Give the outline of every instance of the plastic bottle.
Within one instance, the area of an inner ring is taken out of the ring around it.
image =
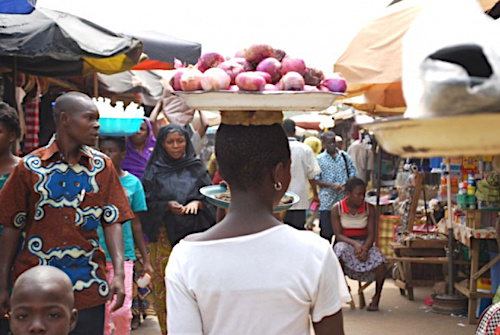
[[[471,173],[469,173],[468,179],[467,194],[470,195],[474,195],[476,191],[476,185],[473,174]]]

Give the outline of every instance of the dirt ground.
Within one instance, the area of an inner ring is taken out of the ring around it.
[[[343,308],[345,334],[366,335],[370,334],[441,335],[447,334],[454,335],[471,335],[475,333],[475,325],[469,325],[465,316],[454,316],[442,315],[434,313],[431,308],[424,305],[424,298],[433,294],[432,287],[418,287],[414,288],[415,301],[409,301],[405,296],[401,296],[398,288],[394,285],[392,280],[387,280],[384,288],[379,311],[374,313],[358,309],[358,296],[353,296],[357,307],[353,310],[346,304]],[[137,330],[133,331],[131,335],[160,335],[158,320],[150,315]],[[364,292],[368,302],[374,291],[374,284]],[[355,288],[357,284],[352,283],[351,287]]]

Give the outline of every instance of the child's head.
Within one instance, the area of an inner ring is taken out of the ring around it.
[[[11,149],[12,145],[17,138],[19,138],[21,132],[18,115],[15,109],[3,102],[0,102],[0,152],[2,153],[7,151]]]
[[[112,161],[116,169],[120,171],[122,162],[126,154],[126,142],[125,137],[101,137],[99,143],[100,150],[109,157]]]
[[[64,272],[57,268],[50,266],[36,266],[23,273],[17,280],[14,285],[11,297],[10,325],[13,335],[41,334],[48,335],[52,334],[57,335],[66,335],[74,329],[77,321],[77,311],[74,307],[74,296],[72,283],[70,279]]]

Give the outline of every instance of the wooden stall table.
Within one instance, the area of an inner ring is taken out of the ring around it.
[[[494,294],[492,293],[480,292],[477,291],[477,280],[495,264],[500,260],[500,254],[482,267],[479,266],[480,240],[497,240],[497,233],[494,227],[483,229],[474,229],[458,223],[454,223],[453,228],[454,238],[461,243],[469,247],[470,263],[470,268],[469,287],[465,287],[459,283],[455,283],[455,289],[464,295],[468,298],[468,320],[470,324],[476,323],[476,311],[478,298],[493,298]],[[441,220],[438,224],[439,232],[446,234],[449,232],[445,222]]]
[[[393,242],[391,245],[395,256],[388,258],[389,262],[396,263],[398,269],[401,277],[395,279],[395,285],[400,288],[402,294],[407,293],[409,300],[414,300],[413,288],[417,286],[425,286],[434,284],[438,279],[417,279],[412,272],[412,264],[434,264],[443,265],[448,262],[445,249],[448,240],[438,239],[427,239],[415,238],[407,240],[402,243]]]

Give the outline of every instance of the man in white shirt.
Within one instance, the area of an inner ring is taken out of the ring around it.
[[[291,153],[291,181],[288,190],[295,193],[300,196],[300,201],[287,211],[284,218],[285,223],[297,229],[304,230],[306,218],[306,211],[310,205],[309,198],[309,194],[308,181],[311,186],[313,193],[313,201],[319,202],[319,198],[317,192],[315,176],[321,172],[317,161],[311,148],[307,145],[296,140],[295,135],[295,122],[290,119],[285,119],[282,125],[289,140],[289,144]]]
[[[370,179],[370,174],[374,167],[374,154],[362,141],[358,139],[351,144],[348,149],[347,152],[352,159],[358,173],[358,177],[362,179],[366,184]]]

